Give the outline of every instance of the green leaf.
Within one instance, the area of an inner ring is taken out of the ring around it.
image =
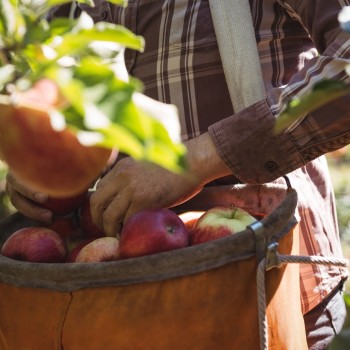
[[[160,165],[174,172],[180,172],[184,170],[185,166],[185,155],[186,151],[184,146],[180,141],[180,127],[175,106],[158,102],[143,95],[138,93],[134,93],[132,102],[129,106],[128,112],[122,115],[117,124],[124,125],[129,130],[133,130],[143,144],[143,153],[139,160],[149,161]],[[132,121],[125,116],[134,116]],[[135,125],[138,128],[135,130]]]
[[[51,42],[55,40],[59,37],[66,33],[70,32],[73,28],[75,24],[75,22],[68,18],[60,17],[51,20],[49,24],[48,33],[50,39],[51,37]]]
[[[111,43],[116,43],[121,45],[124,47],[137,50],[142,51],[144,46],[144,38],[137,36],[127,29],[121,26],[108,23],[100,22],[90,29],[81,29],[76,32],[68,32],[62,36],[62,40],[59,45],[55,46],[56,51],[60,57],[66,55],[75,55],[82,51],[82,49],[92,42],[96,41],[105,42],[108,46]]]
[[[26,32],[23,38],[23,42],[22,43],[24,49],[26,45],[29,45],[35,43],[43,43],[49,38],[50,38],[51,33],[49,31],[49,27],[48,23],[44,20],[38,21],[33,21],[29,18],[25,16],[24,15],[24,19],[26,23]]]
[[[164,125],[159,125],[159,122],[155,122],[154,128],[147,133],[143,139],[140,139],[128,129],[119,124],[112,124],[107,128],[99,130],[104,136],[104,139],[99,144],[107,147],[120,149],[120,151],[130,155],[136,160],[150,162],[157,164],[173,172],[182,172],[185,167],[185,155],[186,151],[184,145],[171,143],[171,139],[164,137]],[[160,129],[163,129],[161,132],[156,132]]]
[[[123,111],[124,106],[129,103],[137,85],[134,82],[134,80],[126,81],[120,79],[115,73],[111,66],[101,64],[99,61],[92,58],[87,57],[81,60],[81,64],[74,70],[74,78],[75,80],[83,83],[85,89],[81,93],[83,97],[83,101],[87,101],[90,105],[95,104],[100,111],[106,115],[107,115],[111,122],[116,122],[119,120],[119,116]]]
[[[71,110],[66,111],[66,119],[70,127],[74,124],[79,137],[85,144],[97,142],[97,144],[105,147],[117,149],[131,156],[140,161],[152,162],[175,172],[183,171],[185,167],[185,147],[177,140],[171,138],[168,129],[173,128],[174,122],[178,124],[177,115],[174,106],[162,104],[162,110],[168,117],[169,124],[158,119],[156,108],[152,107],[153,104],[160,105],[158,101],[151,102],[148,98],[147,103],[151,105],[146,112],[140,104],[135,104],[133,92],[133,88],[125,82],[120,82],[121,86],[117,87],[111,83],[105,85],[95,84],[84,89],[84,101],[90,101],[84,104],[85,109],[81,120],[71,118],[77,115]],[[96,132],[101,135],[96,139]]]
[[[81,127],[73,128],[77,133],[79,140],[86,145],[100,145],[109,148],[116,149],[129,155],[139,161],[151,162],[159,165],[174,172],[182,172],[185,168],[185,156],[186,150],[183,144],[175,142],[170,138],[165,125],[152,116],[146,115],[144,111],[134,104],[132,100],[128,100],[125,104],[121,118],[111,124],[107,122],[105,127],[99,127],[97,124],[89,127]],[[87,114],[95,114],[96,118],[101,118],[109,120],[107,115],[102,115],[100,105],[97,109],[93,104],[90,104],[90,110],[86,110],[84,118],[88,120]],[[68,124],[72,129],[72,123]]]
[[[142,143],[131,131],[121,125],[117,124],[112,124],[107,128],[96,130],[101,134],[102,138],[97,144],[110,148],[114,148],[131,156],[137,159],[144,159],[144,147]],[[82,140],[80,134],[80,140]],[[79,132],[78,135],[79,138]]]
[[[308,114],[328,103],[340,97],[350,93],[350,86],[340,81],[330,80],[324,80],[314,85],[312,91],[302,96],[293,98],[282,112],[277,118],[274,131],[279,134],[291,126],[300,121]]]

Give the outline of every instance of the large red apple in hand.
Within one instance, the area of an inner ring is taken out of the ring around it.
[[[106,166],[112,153],[110,149],[96,146],[87,147],[81,144],[75,134],[68,128],[58,131],[52,127],[50,112],[54,111],[60,99],[58,89],[53,81],[46,79],[39,82],[25,94],[20,95],[16,104],[9,102],[1,104],[0,133],[0,150],[1,156],[15,175],[28,187],[36,191],[46,193],[54,197],[65,197],[74,196],[90,187],[92,183],[96,180]],[[50,93],[42,93],[47,89]]]
[[[191,245],[202,243],[234,234],[235,233],[245,230],[247,226],[258,220],[254,217],[244,210],[236,207],[215,207],[206,211],[198,220],[195,226],[190,232],[190,239]]]
[[[67,254],[67,248],[64,241],[55,231],[42,227],[29,227],[20,229],[13,233],[4,243],[1,249],[1,254],[10,258],[29,262],[52,263],[57,263],[64,262]]]
[[[122,229],[120,236],[120,254],[122,258],[129,258],[143,256],[185,247],[189,245],[189,233],[179,216],[169,209],[148,209],[134,214],[126,223]]]

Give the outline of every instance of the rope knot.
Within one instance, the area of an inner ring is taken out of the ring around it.
[[[280,259],[279,258],[278,249],[279,243],[277,242],[272,242],[267,246],[265,266],[266,271],[268,271],[276,267],[280,267],[281,263]]]

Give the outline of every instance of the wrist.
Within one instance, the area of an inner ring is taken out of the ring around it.
[[[187,147],[187,161],[190,175],[196,179],[200,185],[204,185],[209,182],[228,175],[232,175],[231,171],[225,163],[220,157],[212,140],[208,132],[185,142],[185,146]]]

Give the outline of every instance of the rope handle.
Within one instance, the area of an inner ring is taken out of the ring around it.
[[[267,250],[265,261],[265,270],[268,271],[273,268],[277,267],[281,267],[281,265],[289,263],[296,263],[313,264],[328,265],[344,267],[349,267],[349,260],[344,258],[329,257],[317,256],[309,256],[287,255],[282,255],[278,253],[278,242],[273,242],[268,245]]]
[[[268,245],[266,257],[262,259],[259,263],[257,271],[257,280],[258,302],[259,333],[260,343],[260,350],[268,350],[268,322],[266,312],[266,301],[265,278],[265,273],[271,269],[276,267],[280,267],[285,264],[290,263],[318,264],[323,265],[328,265],[344,267],[349,267],[349,260],[344,258],[327,257],[317,256],[308,256],[288,255],[278,254],[278,242],[273,242]]]

